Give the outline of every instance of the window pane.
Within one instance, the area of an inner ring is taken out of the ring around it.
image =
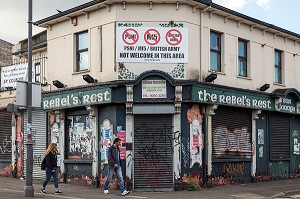
[[[81,33],[83,34],[79,34],[78,37],[78,47],[79,49],[77,50],[80,50],[88,48],[88,33]]]
[[[211,70],[220,71],[220,56],[219,54],[215,52],[211,52],[210,55],[210,63],[211,67],[210,68]]]
[[[239,63],[238,68],[238,75],[242,77],[247,77],[247,70],[246,61],[244,60],[239,60],[238,65]]]
[[[82,70],[87,70],[88,68],[88,51],[84,51],[86,52],[81,52],[79,55],[79,68],[80,72]]]
[[[246,45],[246,42],[242,41],[239,41],[238,44],[238,56],[245,57],[246,57],[246,53],[245,51],[246,47],[245,49]]]
[[[280,58],[279,53],[278,51],[275,51],[275,65],[277,65],[278,67],[279,63],[279,56]]]
[[[211,49],[220,50],[220,35],[216,33],[211,33],[210,40],[210,47]]]

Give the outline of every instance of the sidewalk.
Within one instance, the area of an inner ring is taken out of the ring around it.
[[[157,199],[182,198],[186,198],[190,199],[194,198],[213,199],[257,199],[270,198],[275,196],[282,197],[286,191],[299,195],[300,187],[300,178],[296,179],[292,179],[277,181],[264,182],[244,184],[234,185],[220,186],[208,189],[203,189],[196,191],[189,191],[163,192],[133,192],[123,198],[136,198],[140,199],[153,198]],[[40,194],[40,184],[33,184],[35,192],[34,198],[40,199],[45,198],[55,199],[59,198],[64,199],[97,199],[101,198],[108,199],[122,198],[120,192],[119,190],[110,190],[110,194],[107,195],[103,194],[103,187],[99,188],[95,188],[84,186],[65,184],[61,183],[59,186],[64,195],[54,195],[54,191],[53,184],[48,184],[47,189],[46,187],[47,194]],[[23,196],[24,192],[25,181],[19,179],[3,177],[0,177],[0,198],[6,199],[23,198],[27,198]]]

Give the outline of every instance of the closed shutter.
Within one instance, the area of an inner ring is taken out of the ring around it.
[[[0,161],[3,162],[11,162],[12,156],[12,142],[11,138],[12,132],[12,113],[8,112],[3,110],[4,111],[0,111]]]
[[[134,189],[140,191],[168,191],[173,190],[173,164],[172,141],[172,134],[173,130],[172,123],[172,115],[135,115],[134,118]]]
[[[36,110],[32,111],[32,123],[33,155],[33,179],[41,179],[45,178],[45,171],[40,168],[41,163],[44,157],[44,155],[46,148],[46,142],[47,144],[46,137],[47,132],[46,129],[46,113],[41,110]],[[24,175],[26,175],[26,167],[27,149],[25,144],[27,140],[27,121],[28,123],[27,115],[27,111],[25,111],[23,116],[24,120],[23,126],[24,136],[24,156],[23,161],[24,167]]]
[[[269,123],[270,143],[270,155],[271,159],[275,159],[290,158],[290,120],[288,115],[273,113],[269,115]]]
[[[213,138],[212,153],[213,151],[213,158],[251,158],[252,152],[252,114],[251,110],[234,108],[235,107],[225,107],[219,106],[212,118]]]

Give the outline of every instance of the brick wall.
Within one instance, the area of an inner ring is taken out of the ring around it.
[[[10,43],[0,39],[0,67],[5,66],[13,65],[12,64],[12,50],[13,44]]]

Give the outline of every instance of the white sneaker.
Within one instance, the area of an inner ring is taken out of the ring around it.
[[[123,191],[121,195],[124,196],[130,193],[130,191],[125,191],[127,190]]]
[[[109,191],[108,190],[104,190],[104,194],[109,194]]]

